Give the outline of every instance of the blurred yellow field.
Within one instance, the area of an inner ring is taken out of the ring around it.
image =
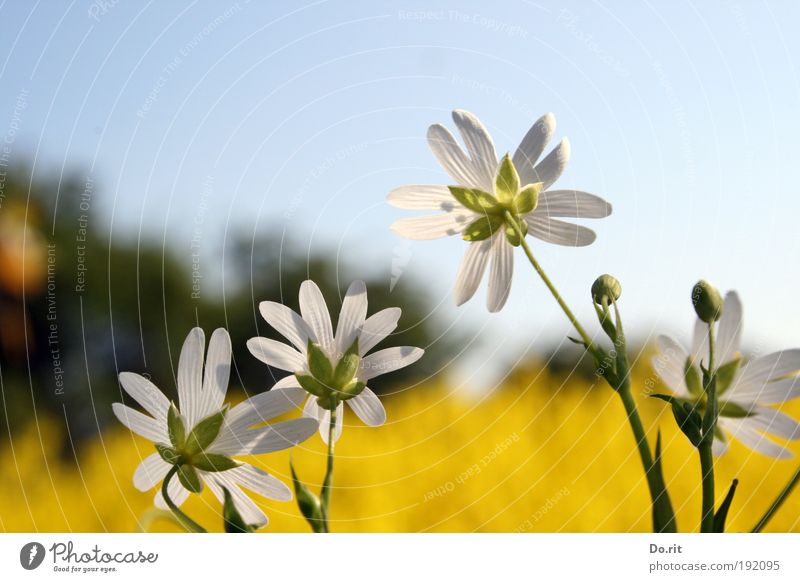
[[[546,371],[513,374],[503,387],[479,397],[456,393],[443,384],[422,384],[383,399],[390,417],[385,427],[365,428],[351,414],[345,418],[349,425],[337,447],[332,529],[338,532],[607,532],[649,531],[650,525],[647,488],[621,404],[606,384],[558,377]],[[56,418],[40,418],[0,448],[0,529],[4,531],[136,531],[144,524],[152,531],[178,531],[170,522],[156,519],[151,525],[153,492],[143,494],[132,487],[131,476],[140,459],[151,453],[151,445],[120,426],[104,432],[80,451],[77,464],[56,454],[66,436]],[[720,502],[733,478],[741,479],[728,521],[730,531],[748,531],[796,468],[796,460],[778,461],[761,456],[735,443],[717,463],[717,497]],[[659,426],[663,432],[665,472],[681,531],[697,531],[701,500],[696,453],[677,429],[668,408],[659,402],[638,398],[652,444]],[[324,443],[316,436],[292,451],[299,475],[315,488],[323,476]],[[271,522],[262,532],[305,532],[308,528],[294,503],[262,502]],[[220,505],[207,490],[184,505],[187,513],[212,531],[221,531]],[[800,496],[793,495],[771,522],[766,531],[800,531]],[[249,459],[288,483],[289,452]],[[639,370],[633,386],[644,386],[650,370]],[[800,402],[783,408],[795,417],[800,416]],[[800,453],[798,443],[791,444],[794,454]]]

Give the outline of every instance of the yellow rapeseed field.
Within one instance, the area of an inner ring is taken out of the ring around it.
[[[468,395],[442,384],[423,384],[384,398],[389,417],[386,426],[368,429],[349,415],[343,438],[338,442],[332,516],[333,531],[390,532],[586,532],[647,531],[650,526],[647,489],[619,399],[606,385],[535,371],[515,373],[502,387],[480,396]],[[132,487],[131,476],[139,460],[152,452],[152,446],[120,426],[104,432],[80,450],[77,459],[59,457],[66,434],[55,418],[41,418],[0,446],[0,531],[136,531],[144,525],[151,531],[177,531],[177,527],[162,519],[152,520],[152,493],[141,493]],[[732,478],[738,477],[741,483],[729,517],[730,531],[747,531],[797,466],[798,460],[775,461],[736,444],[717,464],[718,501],[722,499]],[[640,394],[639,401],[652,440],[659,426],[663,433],[665,470],[681,531],[697,531],[700,505],[697,455],[677,429],[667,407]],[[291,452],[300,474],[309,484],[318,484],[323,474],[324,446],[317,435]],[[271,521],[263,532],[308,531],[294,503],[260,500]],[[220,506],[208,491],[186,503],[186,512],[213,531],[221,530]],[[800,490],[793,495],[766,530],[770,531],[800,531]],[[253,458],[252,462],[288,482],[289,451]],[[651,373],[646,369],[638,371],[634,386],[644,386]],[[800,418],[800,405],[784,406],[784,410]]]

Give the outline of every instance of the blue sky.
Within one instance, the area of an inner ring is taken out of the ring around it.
[[[355,273],[389,273],[394,259],[405,275],[422,279],[439,302],[436,312],[443,329],[468,324],[482,328],[492,347],[508,355],[561,338],[568,330],[562,314],[518,254],[512,297],[501,315],[486,314],[484,291],[463,308],[453,308],[450,290],[465,243],[457,239],[408,243],[391,234],[389,224],[408,213],[388,207],[382,200],[393,187],[407,183],[448,181],[425,144],[425,131],[432,122],[450,123],[449,110],[462,107],[477,114],[493,134],[499,154],[513,150],[532,122],[548,110],[558,117],[557,138],[568,136],[572,144],[571,164],[557,185],[598,193],[615,204],[612,218],[591,223],[600,236],[592,248],[574,249],[534,244],[540,260],[581,316],[592,316],[587,289],[596,275],[609,271],[624,282],[623,309],[628,325],[641,339],[666,330],[688,340],[693,318],[688,298],[692,282],[705,276],[722,289],[736,288],[744,299],[747,342],[756,350],[800,345],[800,303],[797,299],[799,186],[795,171],[800,153],[800,82],[796,60],[800,47],[795,29],[800,9],[790,2],[576,2],[572,3],[400,2],[222,2],[162,3],[96,1],[64,3],[2,2],[0,12],[4,33],[0,38],[0,130],[13,137],[12,156],[44,174],[75,169],[96,181],[95,228],[112,228],[113,237],[162,237],[187,256],[197,222],[201,223],[204,276],[213,281],[225,232],[285,231],[315,248],[335,248]]]

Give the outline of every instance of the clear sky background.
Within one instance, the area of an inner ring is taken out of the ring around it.
[[[456,310],[450,292],[465,244],[458,239],[407,243],[388,231],[391,222],[410,213],[387,207],[383,198],[394,187],[408,183],[448,181],[427,147],[424,133],[432,122],[451,124],[449,110],[460,107],[475,112],[492,132],[499,154],[514,150],[533,120],[550,110],[558,117],[557,139],[568,135],[572,144],[571,164],[558,184],[598,193],[614,203],[614,215],[603,221],[587,221],[600,235],[593,246],[579,250],[534,243],[538,257],[580,316],[592,317],[588,288],[596,275],[608,271],[622,280],[624,319],[640,340],[665,330],[688,342],[694,317],[688,297],[693,281],[705,276],[722,289],[737,288],[744,301],[747,344],[755,350],[800,346],[799,239],[800,79],[798,75],[800,6],[791,2],[433,2],[148,2],[87,0],[60,3],[0,2],[0,139],[11,139],[12,159],[32,165],[36,174],[76,170],[96,181],[94,228],[112,228],[112,237],[163,239],[187,256],[196,221],[202,223],[203,276],[214,281],[226,232],[285,231],[315,248],[335,248],[356,274],[385,273],[388,285],[393,260],[405,276],[421,279],[439,303],[436,316],[444,332],[480,328],[490,347],[470,348],[474,370],[495,349],[512,356],[525,348],[559,341],[568,329],[562,314],[518,253],[512,296],[502,314],[485,313],[485,287],[472,302]]]

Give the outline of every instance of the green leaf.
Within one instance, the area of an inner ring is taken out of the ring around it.
[[[664,394],[653,394],[651,397],[660,399],[670,403],[675,420],[681,430],[694,446],[697,447],[702,439],[702,418],[698,410],[693,404],[672,396]]]
[[[748,411],[740,405],[727,401],[725,402],[719,402],[719,415],[731,418],[745,418],[753,415],[754,413]]]
[[[502,217],[494,215],[490,215],[479,218],[469,225],[464,231],[462,235],[463,240],[471,242],[479,241],[487,239],[500,229],[504,222]]]
[[[253,533],[256,529],[254,526],[246,524],[244,520],[236,507],[231,494],[227,488],[223,488],[224,497],[223,508],[224,529],[226,533]]]
[[[501,210],[497,201],[492,195],[477,189],[454,186],[448,186],[448,188],[455,199],[463,206],[479,214],[488,214],[497,213]]]
[[[523,214],[531,212],[536,208],[543,183],[540,182],[526,185],[515,197],[513,203],[514,212],[518,214]]]
[[[586,343],[582,340],[571,336],[566,336],[568,340],[575,344],[580,345],[586,347]]]
[[[518,193],[520,185],[519,181],[519,177],[509,155],[507,153],[501,161],[495,181],[495,194],[499,202],[504,205],[511,205]]]
[[[324,385],[331,386],[333,378],[333,368],[329,359],[320,347],[309,340],[307,348],[309,369],[314,378]]]
[[[212,453],[202,453],[192,458],[191,463],[195,468],[208,472],[220,472],[229,470],[237,467],[242,464],[225,455]]]
[[[295,374],[295,376],[302,388],[311,394],[320,397],[325,397],[330,393],[330,389],[316,380],[315,378],[309,375],[305,375]]]
[[[655,533],[677,533],[677,525],[676,520],[663,474],[663,470],[661,448],[661,436],[660,431],[658,431],[655,449],[655,456],[652,468],[653,475],[652,480],[653,489],[652,493],[653,501],[652,515],[654,530]]]
[[[716,372],[717,384],[717,394],[718,396],[724,393],[732,384],[741,363],[741,358],[737,358],[719,367]]]
[[[220,411],[207,417],[199,422],[192,430],[186,439],[184,450],[187,455],[192,456],[202,452],[211,445],[218,435],[227,412],[227,407]]]
[[[505,232],[507,239],[511,245],[517,247],[522,243],[522,240],[527,233],[528,229],[527,222],[526,222],[520,218],[513,217],[514,223],[512,224],[507,221],[505,223]]]
[[[703,393],[702,380],[700,373],[692,363],[691,357],[688,357],[684,365],[684,377],[685,383],[690,394],[698,398]]]
[[[333,387],[340,388],[347,385],[354,377],[359,367],[361,360],[359,355],[358,338],[355,341],[345,353],[338,362],[333,374]]]
[[[180,463],[183,459],[179,452],[174,448],[168,445],[161,443],[156,443],[155,447],[157,451],[163,460],[170,464],[174,465]]]
[[[296,496],[299,509],[315,533],[323,533],[325,530],[325,524],[323,519],[321,502],[319,498],[306,486],[300,481],[297,475],[292,461],[290,459],[290,468]]]
[[[179,449],[184,446],[186,438],[186,430],[184,422],[174,403],[171,403],[168,413],[168,432],[170,440],[173,446]]]
[[[178,470],[177,475],[182,485],[188,490],[193,493],[201,493],[203,488],[202,483],[194,467],[184,464],[185,465],[180,465]]]
[[[738,485],[738,479],[734,479],[725,498],[714,516],[714,533],[724,533],[725,529],[725,524],[726,518]]]

